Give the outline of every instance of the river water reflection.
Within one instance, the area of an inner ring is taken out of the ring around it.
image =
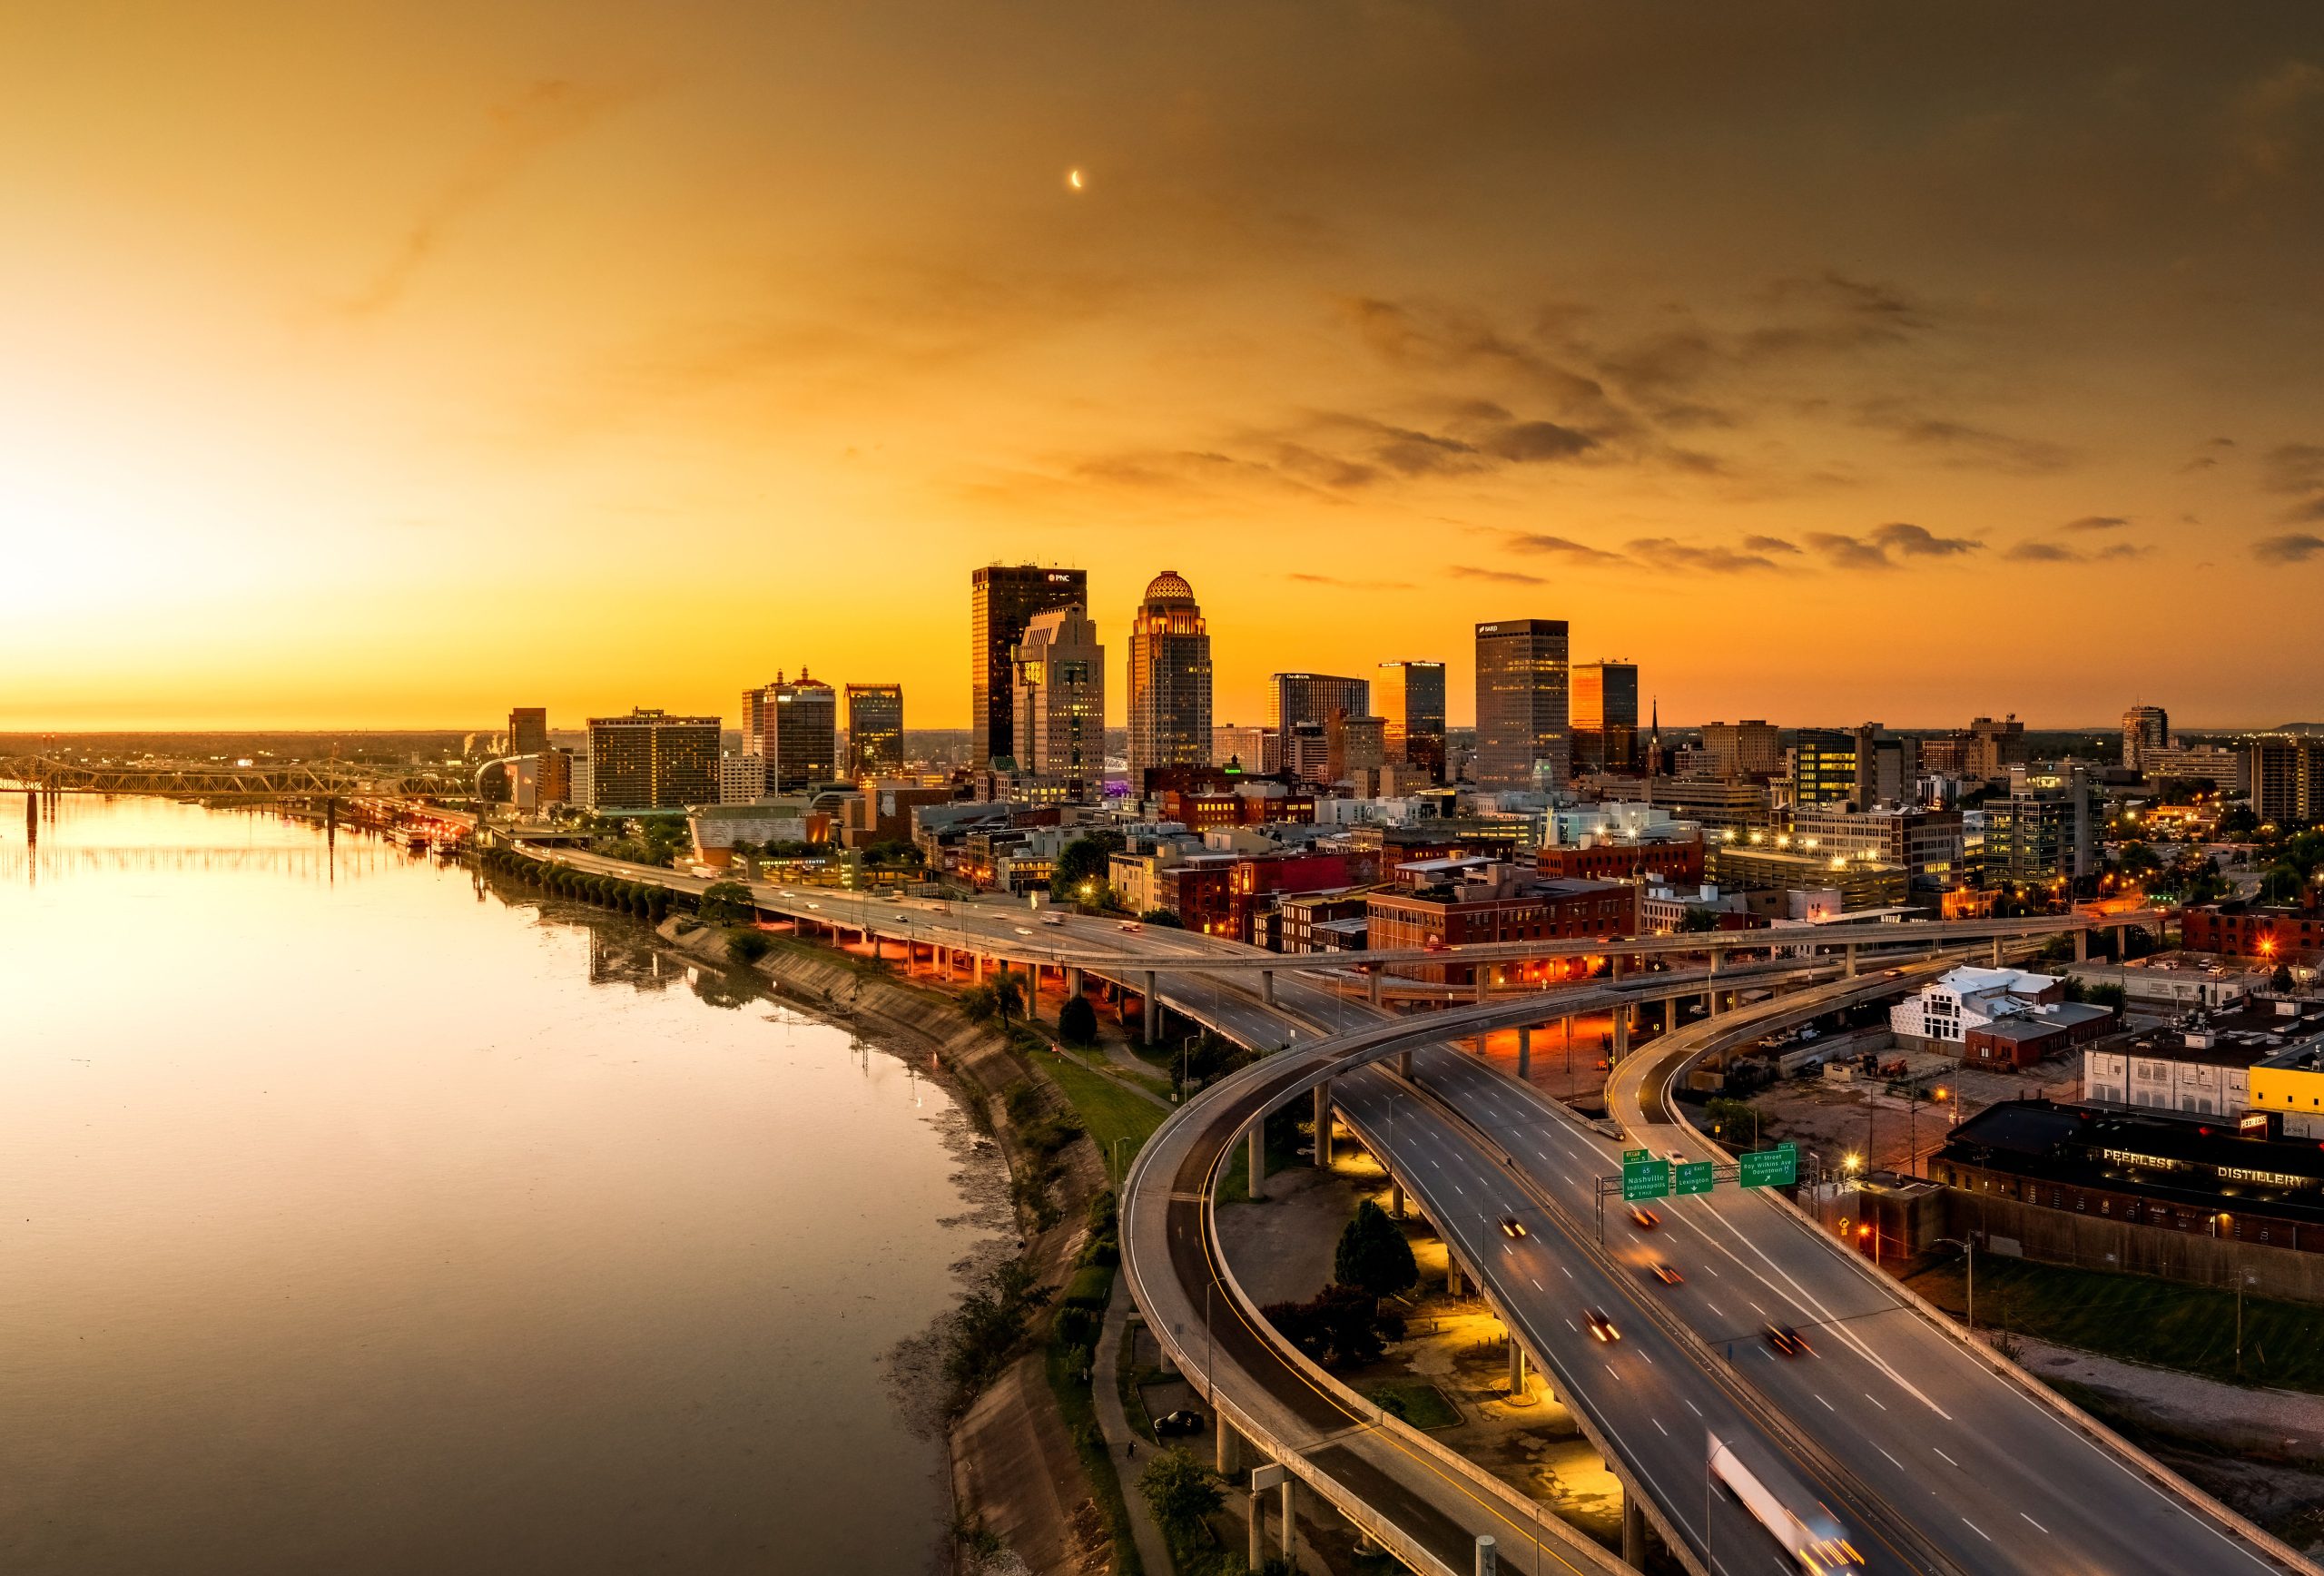
[[[883,1359],[958,1295],[957,1265],[999,1230],[984,1163],[966,1158],[945,1091],[834,1028],[724,991],[649,945],[641,923],[480,887],[471,872],[267,817],[142,801],[64,800],[30,853],[13,793],[0,826],[0,1571],[28,1573],[922,1571],[946,1518],[939,1444],[908,1429]]]

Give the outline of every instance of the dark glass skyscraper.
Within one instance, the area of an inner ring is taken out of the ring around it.
[[[1145,597],[1132,617],[1128,667],[1128,775],[1134,793],[1145,792],[1145,773],[1157,768],[1208,764],[1212,729],[1212,664],[1206,623],[1187,581],[1167,569],[1147,586]]]
[[[1569,632],[1565,620],[1519,619],[1477,624],[1475,685],[1477,743],[1472,774],[1479,788],[1529,789],[1536,783],[1536,763],[1545,763],[1548,781],[1561,785],[1570,773],[1569,702]]]
[[[548,749],[547,713],[545,707],[516,707],[510,711],[507,753],[511,755],[540,754]]]
[[[854,780],[898,773],[903,769],[903,697],[900,684],[850,684],[845,686],[848,741],[848,775]]]
[[[1436,661],[1407,660],[1383,663],[1373,686],[1374,712],[1385,721],[1384,747],[1388,763],[1426,769],[1433,781],[1443,781],[1445,766],[1446,679],[1444,664]]]
[[[1638,769],[1638,673],[1635,665],[1624,662],[1603,661],[1574,665],[1571,671],[1571,720],[1572,770],[1576,775],[1610,772],[1626,773]]]
[[[1271,675],[1265,725],[1285,730],[1305,723],[1328,724],[1335,711],[1353,716],[1372,715],[1369,682],[1357,678],[1306,673],[1278,673]]]
[[[659,710],[641,708],[625,716],[588,718],[591,746],[594,805],[606,810],[665,810],[717,803],[722,724],[717,717],[672,716]]]
[[[971,765],[983,769],[994,757],[1017,755],[1013,699],[1013,667],[1016,652],[1035,614],[1087,603],[1086,570],[994,565],[971,571]]]

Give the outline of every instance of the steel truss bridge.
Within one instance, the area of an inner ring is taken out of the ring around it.
[[[430,773],[389,776],[340,765],[290,763],[246,765],[198,763],[91,766],[36,755],[0,757],[0,785],[45,794],[68,793],[214,800],[270,800],[300,798],[405,798],[425,793],[464,794],[467,786],[455,775]]]

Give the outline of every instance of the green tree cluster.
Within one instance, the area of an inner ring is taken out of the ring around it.
[[[1419,1270],[1405,1233],[1374,1200],[1362,1200],[1339,1237],[1334,1255],[1334,1278],[1339,1284],[1362,1289],[1375,1298],[1397,1295],[1417,1284]]]

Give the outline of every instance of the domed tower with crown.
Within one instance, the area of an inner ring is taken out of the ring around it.
[[[1128,661],[1128,776],[1132,793],[1145,793],[1145,773],[1152,769],[1208,764],[1212,722],[1212,671],[1210,644],[1201,609],[1188,583],[1173,570],[1165,570],[1150,582],[1132,619]]]

